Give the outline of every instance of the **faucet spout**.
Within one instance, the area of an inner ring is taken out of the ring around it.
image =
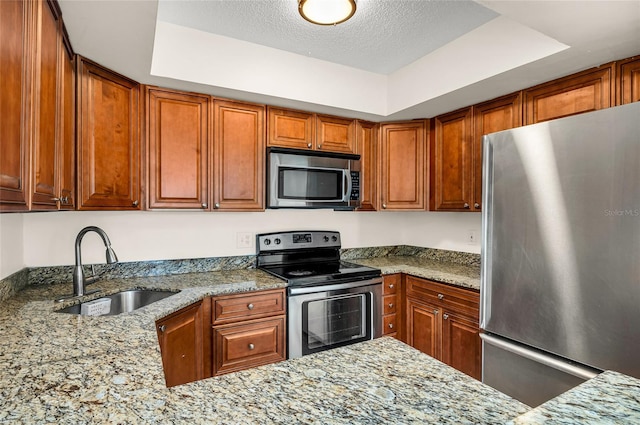
[[[74,296],[81,296],[85,295],[86,281],[81,259],[81,243],[85,234],[89,232],[95,232],[101,237],[106,248],[106,261],[108,264],[117,263],[118,259],[114,251],[111,247],[110,241],[106,233],[100,228],[96,226],[89,226],[82,229],[77,235],[75,243],[75,265],[73,275],[73,280]]]

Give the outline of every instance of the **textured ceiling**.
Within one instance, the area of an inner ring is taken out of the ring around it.
[[[462,0],[357,0],[357,12],[351,20],[336,26],[319,26],[311,24],[300,17],[297,10],[297,0],[225,0],[191,1],[159,0],[157,19],[167,22],[319,59],[381,74],[389,74],[411,63],[498,16],[495,12],[475,2]]]

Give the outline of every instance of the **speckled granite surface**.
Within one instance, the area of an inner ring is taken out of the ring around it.
[[[640,380],[612,371],[607,371],[524,414],[515,419],[512,423],[517,425],[542,424],[586,424],[590,423],[607,424],[640,424]]]

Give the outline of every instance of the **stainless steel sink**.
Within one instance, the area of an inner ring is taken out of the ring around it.
[[[144,290],[127,290],[103,297],[111,299],[110,311],[107,315],[116,315],[133,311],[176,294],[180,292],[168,291]],[[81,308],[82,304],[73,305],[57,311],[58,313],[81,314]]]

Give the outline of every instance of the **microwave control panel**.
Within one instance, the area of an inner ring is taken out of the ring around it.
[[[360,173],[357,171],[350,171],[352,183],[352,188],[350,198],[351,201],[359,201],[360,199]]]

